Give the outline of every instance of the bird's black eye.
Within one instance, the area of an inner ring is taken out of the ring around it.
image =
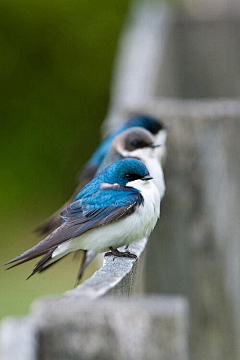
[[[125,179],[130,180],[128,181],[133,181],[141,178],[141,176],[137,174],[132,173],[128,173],[124,175]]]
[[[137,140],[133,140],[131,143],[131,144],[134,148],[138,148],[139,146],[139,141]]]
[[[134,140],[131,142],[132,147],[136,149],[138,148],[142,148],[147,146],[147,145],[144,141]]]

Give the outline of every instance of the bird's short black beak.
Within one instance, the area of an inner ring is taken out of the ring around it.
[[[162,145],[160,144],[154,143],[148,146],[151,148],[154,148],[159,147]]]
[[[146,175],[140,179],[143,181],[149,180],[153,179],[153,177],[149,175]]]

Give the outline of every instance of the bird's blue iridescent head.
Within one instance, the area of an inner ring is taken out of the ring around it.
[[[123,160],[116,162],[105,169],[103,172],[98,175],[99,179],[103,182],[111,184],[118,184],[124,187],[128,183],[135,180],[144,180],[142,181],[153,179],[149,174],[148,170],[144,164],[136,159],[128,158]]]
[[[149,131],[154,135],[155,135],[160,131],[164,129],[165,129],[165,125],[162,123],[151,117],[147,115],[139,115],[132,118],[124,124],[122,125],[110,134],[101,144],[96,150],[89,161],[90,165],[98,167],[109,150],[111,146],[111,144],[116,135],[118,135],[124,131],[130,128],[135,127],[141,127]]]
[[[117,184],[121,186],[125,186],[129,182],[137,180],[141,180],[145,181],[153,178],[149,174],[148,170],[144,164],[140,161],[136,159],[132,158],[127,158],[116,162],[107,167],[101,172],[80,191],[76,197],[75,201],[89,196],[89,194],[98,193],[99,189],[104,190],[111,190],[111,187],[108,187],[108,184]]]
[[[144,128],[149,131],[154,135],[155,135],[161,130],[165,128],[165,125],[152,117],[147,115],[140,115],[132,118],[125,124],[126,128],[129,128],[137,126],[140,127]]]

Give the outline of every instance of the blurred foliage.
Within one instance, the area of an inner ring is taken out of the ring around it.
[[[0,211],[1,221],[0,262],[4,262],[24,251],[38,240],[32,232],[36,226],[60,206],[70,195],[75,185],[75,177],[98,143],[100,135],[100,127],[107,109],[112,65],[119,35],[127,8],[128,0],[74,0],[70,1],[66,0],[0,0],[0,71],[1,85],[0,108],[1,131],[0,135],[1,171],[1,183],[0,188],[1,206]],[[21,314],[27,311],[30,303],[36,296],[63,292],[73,286],[79,262],[73,262],[70,255],[59,265],[54,266],[52,270],[35,276],[25,283],[35,261],[7,272],[1,270],[0,279],[1,294],[0,317],[9,314]]]

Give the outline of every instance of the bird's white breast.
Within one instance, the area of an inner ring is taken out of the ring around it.
[[[165,183],[163,171],[162,167],[158,160],[149,158],[146,158],[142,160],[146,166],[148,170],[150,175],[153,177],[153,181],[159,191],[160,196],[160,200],[162,199],[165,193]]]
[[[145,147],[147,148],[138,149],[133,152],[132,151],[132,156],[136,157],[137,158],[142,162],[144,163],[148,170],[150,175],[153,177],[153,181],[159,191],[160,196],[160,200],[162,199],[165,193],[165,184],[163,171],[162,166],[159,159],[159,155],[158,150],[162,151],[161,148],[156,148],[152,149]]]
[[[137,208],[134,213],[119,220],[102,226],[89,231],[84,234],[61,245],[53,252],[53,257],[61,257],[72,251],[80,249],[89,250],[93,250],[98,253],[107,251],[110,247],[117,248],[139,240],[146,235],[150,234],[155,226],[160,213],[160,197],[159,192],[155,185],[152,181],[145,181],[137,180],[126,184],[129,186],[139,189],[144,199],[144,203]]]
[[[156,143],[160,145],[160,147],[156,148],[156,155],[158,159],[161,163],[163,165],[164,165],[166,156],[166,149],[167,131],[164,129],[159,132],[159,133],[155,135],[155,139]]]

